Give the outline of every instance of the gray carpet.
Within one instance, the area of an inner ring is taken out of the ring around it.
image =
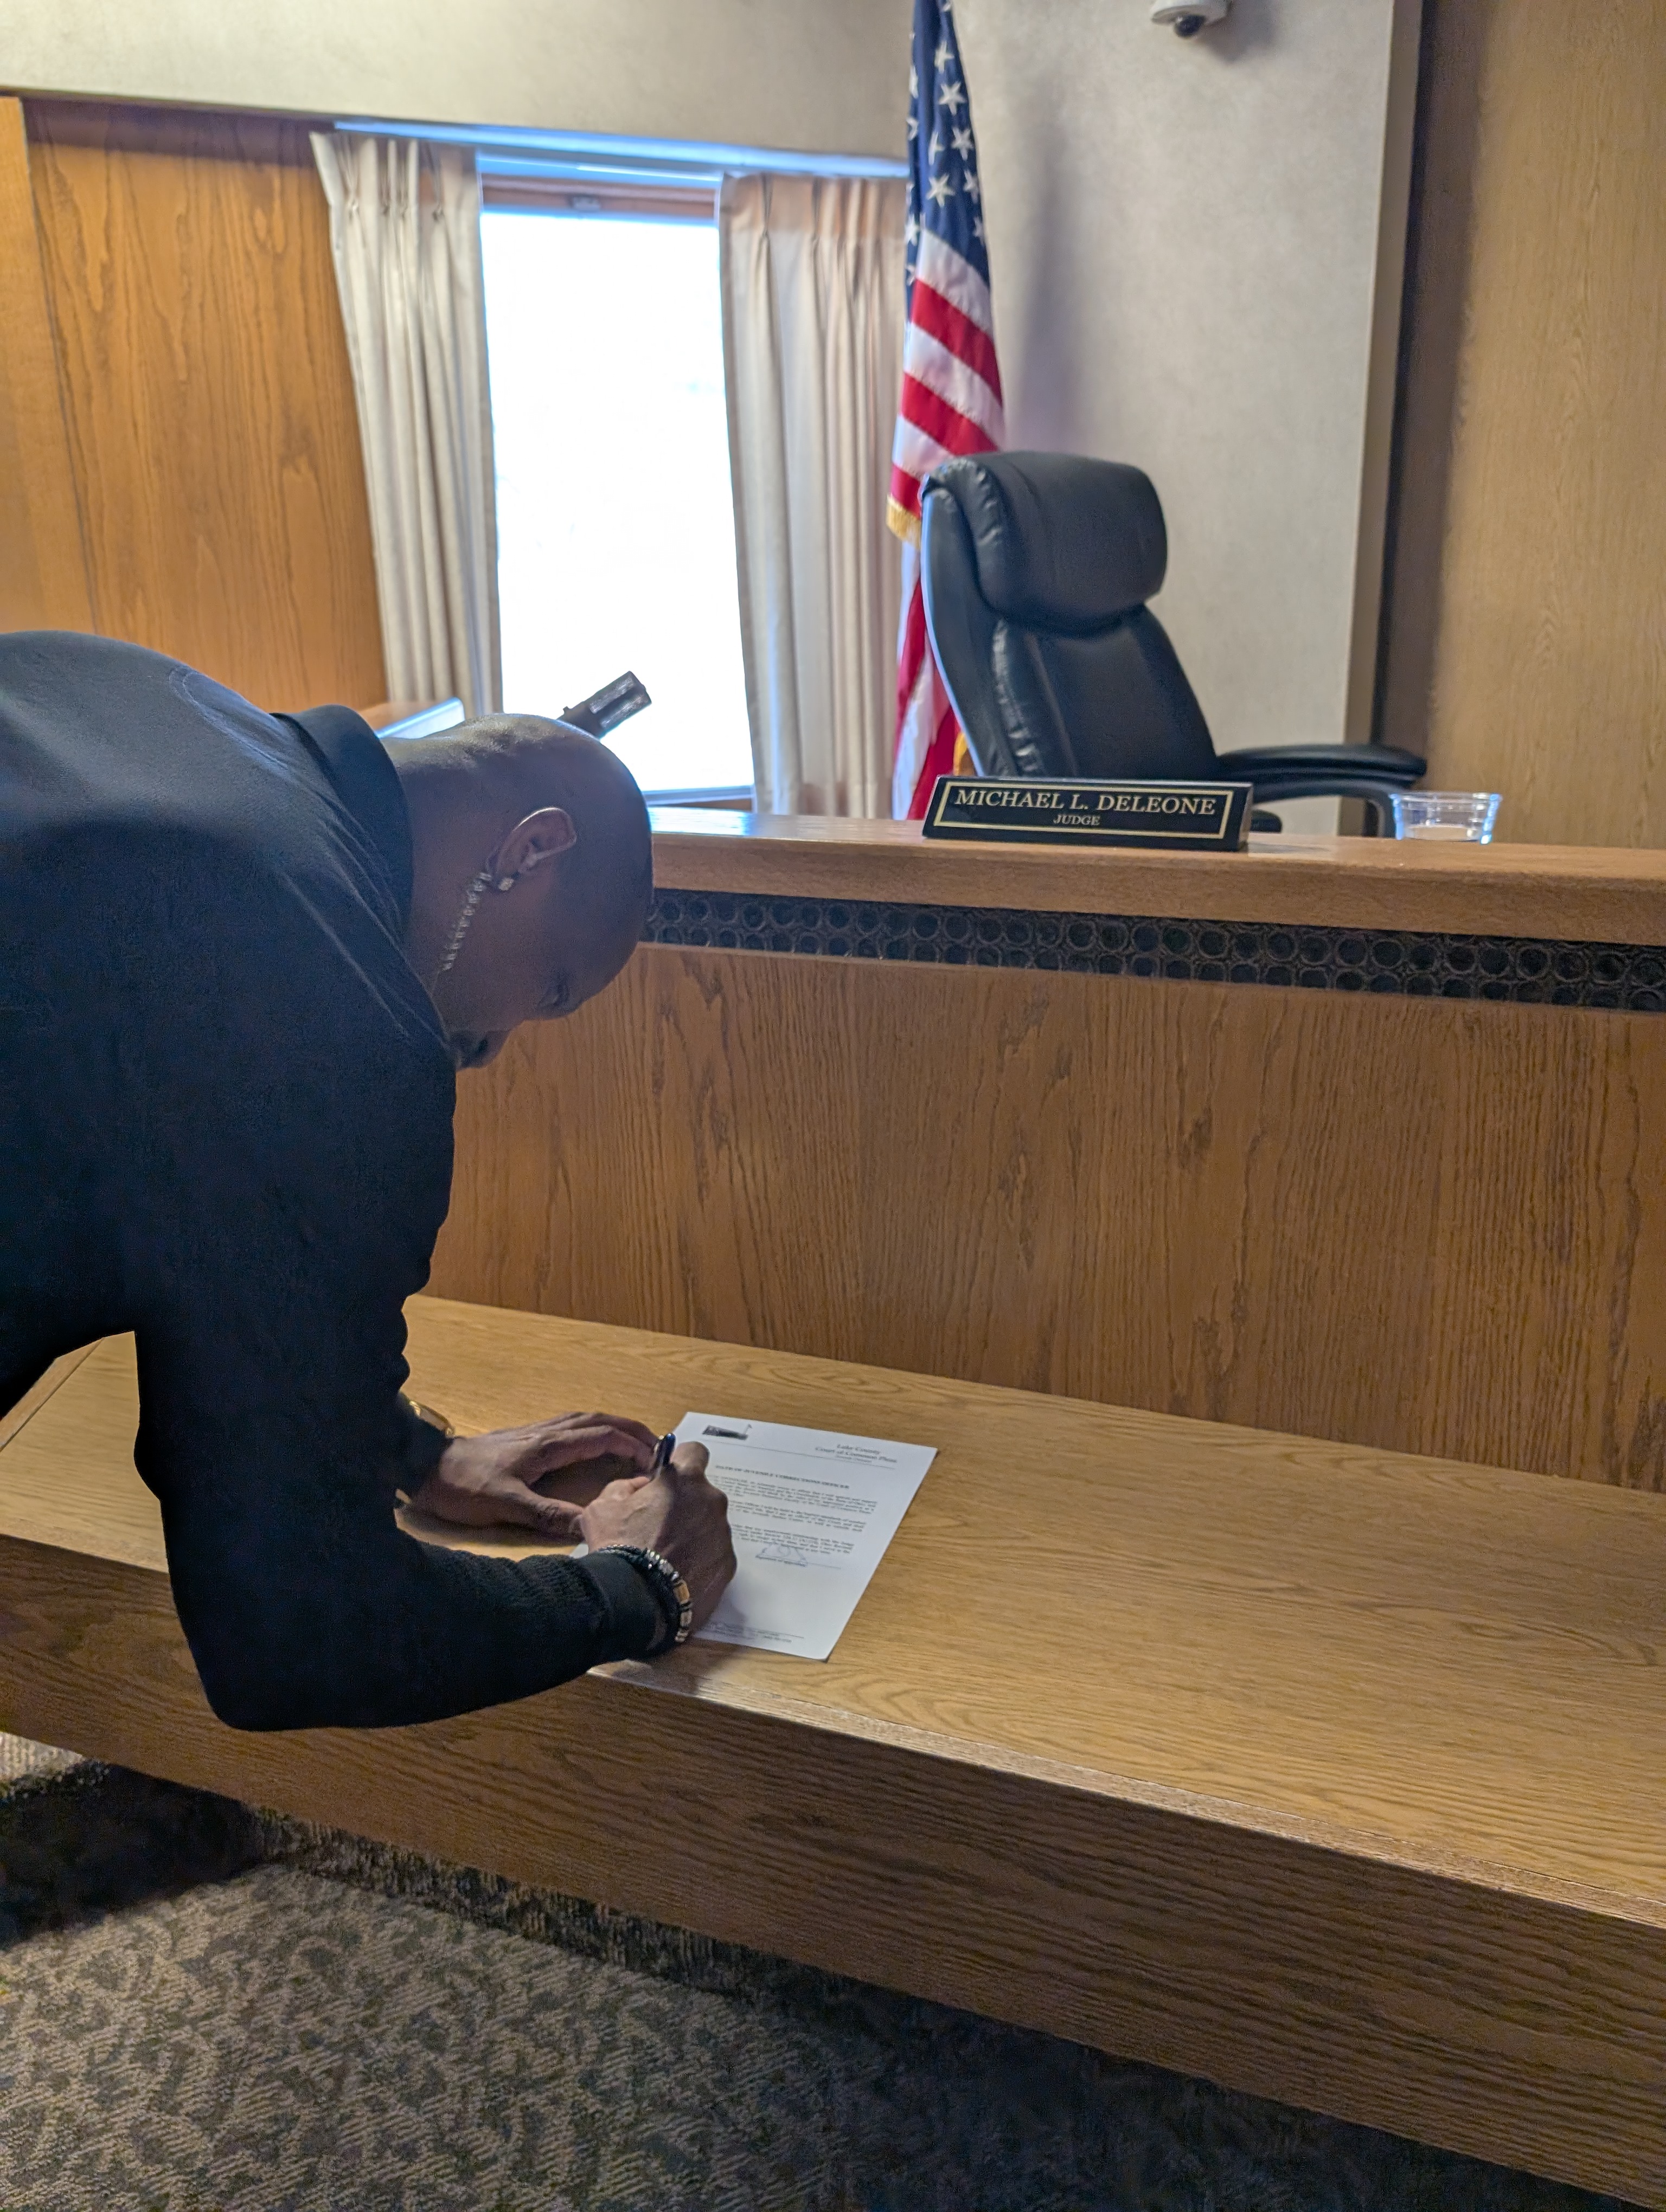
[[[33,1756],[0,1737],[0,2212],[1620,2212],[1603,2201],[644,1923],[94,1765]]]

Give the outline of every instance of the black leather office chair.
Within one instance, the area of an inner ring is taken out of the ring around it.
[[[933,473],[924,485],[922,572],[927,623],[939,664],[979,773],[999,775],[1250,781],[1260,805],[1305,796],[1352,796],[1365,800],[1378,832],[1392,831],[1391,793],[1413,787],[1426,763],[1408,751],[1375,746],[1295,745],[1217,753],[1202,713],[1164,629],[1146,605],[1164,583],[1167,550],[1163,509],[1149,477],[1131,465],[1059,454],[1012,453],[957,459]]]

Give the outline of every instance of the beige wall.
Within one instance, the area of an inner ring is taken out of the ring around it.
[[[1384,736],[1428,746],[1432,781],[1504,793],[1499,834],[1513,841],[1666,847],[1666,8],[1656,0],[1569,6],[1566,0],[1433,0],[1413,276],[1384,710]]]
[[[909,0],[0,0],[0,83],[18,89],[301,112],[520,125],[860,154],[901,154]]]
[[[993,285],[1012,442],[1077,450],[1139,464],[1154,477],[1169,518],[1170,579],[1158,605],[1221,745],[1333,741],[1368,732],[1415,47],[1416,9],[1391,0],[1240,0],[1227,26],[1187,43],[1151,25],[1140,0],[961,0],[957,10],[987,189]],[[1377,265],[1387,169],[1385,299],[1379,311]]]

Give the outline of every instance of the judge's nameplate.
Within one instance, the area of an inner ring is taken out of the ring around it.
[[[942,776],[938,781],[921,828],[925,836],[976,842],[1038,842],[1107,846],[1237,850],[1243,848],[1253,787],[1248,783],[1195,783]]]

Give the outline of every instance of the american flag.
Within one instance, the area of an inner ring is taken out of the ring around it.
[[[888,520],[903,543],[892,815],[899,818],[922,817],[938,775],[952,771],[958,735],[955,716],[928,642],[921,580],[921,484],[933,468],[952,457],[996,449],[1004,439],[1002,392],[994,339],[981,187],[969,101],[952,17],[952,0],[915,0],[910,89],[906,321],[901,398],[894,443]]]

